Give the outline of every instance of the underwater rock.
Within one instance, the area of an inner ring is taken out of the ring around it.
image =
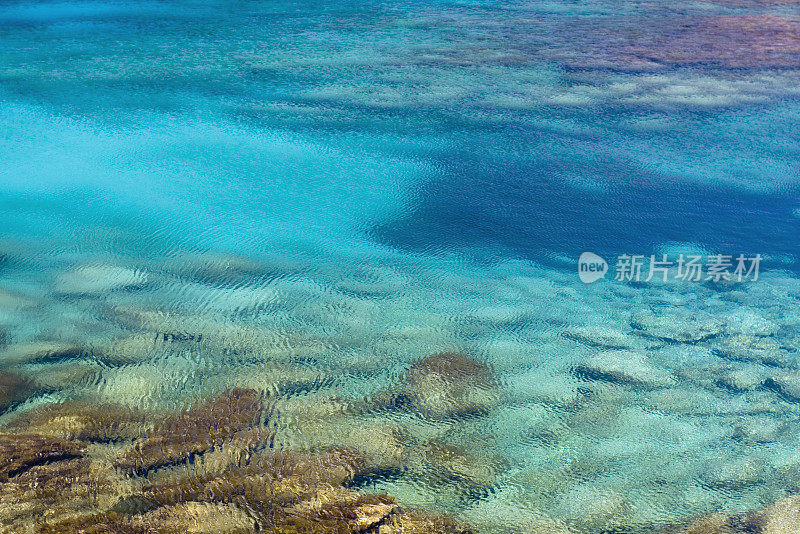
[[[164,338],[154,333],[143,333],[118,338],[113,340],[106,345],[94,351],[94,352],[106,365],[119,366],[138,363],[162,355],[164,351],[157,351],[161,346],[160,341]]]
[[[2,288],[0,288],[0,309],[15,309],[32,307],[36,305],[36,300],[28,296]],[[3,335],[0,340],[4,337]]]
[[[494,417],[491,426],[487,429],[493,437],[502,441],[517,440],[521,439],[527,441],[531,440],[541,443],[556,443],[567,436],[571,431],[563,419],[563,414],[537,403],[515,403],[501,407]]]
[[[299,353],[309,358],[330,350],[330,340],[296,334],[288,334],[282,330],[257,325],[236,323],[226,317],[210,316],[127,306],[108,307],[106,312],[111,319],[130,329],[146,331],[130,338],[120,338],[118,347],[114,341],[100,352],[108,352],[109,361],[119,358],[123,361],[129,357],[135,357],[144,350],[167,350],[194,347],[219,353],[245,355],[249,361],[265,359],[271,362],[293,360]],[[130,351],[128,356],[121,351]]]
[[[776,441],[788,430],[789,426],[787,422],[767,416],[752,416],[743,419],[734,428],[733,437],[740,440],[751,443],[767,443]]]
[[[757,514],[755,519],[751,519],[750,523],[754,523],[758,525],[758,530],[759,534],[795,534],[800,531],[800,496],[791,496],[782,499],[767,507]]]
[[[40,390],[51,392],[79,387],[94,383],[103,372],[103,368],[98,362],[86,360],[78,361],[65,361],[38,367],[35,373],[31,373],[31,379]]]
[[[736,335],[753,336],[771,336],[777,334],[778,330],[778,325],[758,314],[747,309],[743,309],[726,315],[724,318],[725,322],[725,329],[727,333]]]
[[[694,519],[685,526],[664,529],[663,534],[795,534],[800,531],[800,496],[795,495],[783,498],[761,509],[744,514],[734,515],[727,515],[716,513]]]
[[[89,265],[78,267],[63,273],[56,278],[53,285],[54,292],[59,295],[68,296],[101,296],[109,292],[117,290],[139,288],[147,283],[148,277],[145,272],[114,265]]]
[[[0,414],[11,406],[28,398],[34,393],[36,388],[33,382],[27,378],[11,371],[0,371]]]
[[[9,422],[5,429],[12,431],[27,432],[69,440],[93,442],[104,442],[135,439],[141,436],[145,425],[145,416],[134,409],[121,406],[74,401],[62,403],[49,403],[24,412]]]
[[[598,326],[582,326],[580,327],[574,327],[566,330],[563,335],[568,338],[593,346],[611,349],[633,349],[656,348],[661,344],[655,340],[642,338],[637,336],[633,336],[625,332],[608,327]]]
[[[78,516],[42,525],[36,532],[43,534],[63,534],[67,533],[86,534],[257,534],[256,523],[247,513],[237,507],[223,504],[190,502],[158,509],[142,515],[127,515],[114,512]]]
[[[579,389],[581,382],[573,376],[565,373],[555,372],[540,368],[534,368],[523,372],[508,373],[502,377],[505,390],[508,391],[509,396],[517,402],[537,402],[545,404],[560,406],[571,406],[578,402],[580,397]]]
[[[443,479],[454,478],[473,487],[489,488],[495,485],[498,477],[506,467],[505,463],[500,459],[489,454],[485,455],[477,455],[471,453],[462,447],[437,440],[431,440],[411,449],[409,453],[411,457],[407,466],[408,469],[417,471],[421,474],[432,474]]]
[[[784,333],[778,341],[781,348],[790,352],[800,352],[800,331],[797,331],[793,333]]]
[[[574,433],[574,428],[592,428],[594,432],[604,431],[612,433],[617,426],[624,405],[629,395],[622,383],[600,379],[596,377],[596,382],[589,387],[583,387],[580,402],[575,405],[574,409],[570,410],[563,422],[571,430],[570,434]],[[628,387],[648,389],[650,388],[632,382]],[[578,376],[589,377],[577,371]]]
[[[662,29],[653,29],[649,32],[653,37],[648,43],[639,38],[619,52],[618,59],[621,63],[635,65],[643,60],[661,65],[681,65],[706,64],[729,68],[783,68],[800,67],[800,19],[768,14],[742,14],[697,17],[678,27],[671,25]]]
[[[364,533],[375,532],[394,515],[400,512],[393,499],[384,495],[364,495],[352,492],[341,492],[340,495],[323,496],[319,499],[306,500],[293,507],[281,510],[277,515],[278,532],[282,530],[289,532],[307,532],[311,534],[325,534],[331,532],[345,532]],[[271,524],[272,518],[266,524]]]
[[[205,348],[202,334],[183,333],[176,331],[167,333],[149,332],[135,334],[117,338],[105,345],[93,350],[93,355],[107,365],[120,366],[139,363],[159,358],[163,358],[166,353],[175,353],[192,350],[196,351]]]
[[[207,402],[201,403],[169,418],[156,426],[147,436],[117,458],[117,466],[138,473],[142,473],[154,468],[184,462],[213,448],[225,445],[247,449],[263,443],[268,439],[269,433],[261,424],[265,411],[262,394],[254,390],[235,388]]]
[[[721,373],[717,380],[718,384],[730,390],[739,392],[752,391],[762,386],[769,376],[766,368],[752,367],[744,367],[746,368],[729,369]]]
[[[331,449],[343,447],[356,452],[365,462],[364,469],[366,476],[403,471],[412,472],[419,476],[431,475],[439,479],[459,479],[473,486],[487,487],[496,483],[496,477],[506,466],[492,455],[476,455],[457,445],[449,444],[437,439],[425,439],[424,431],[414,431],[382,417],[347,414],[345,405],[329,401],[316,404],[311,414],[300,411],[289,412],[293,405],[278,401],[276,411],[284,418],[288,418],[294,423],[288,433],[279,429],[275,430],[274,442],[297,446],[310,450]]]
[[[336,380],[335,373],[331,368],[324,368],[322,364],[310,365],[307,360],[301,364],[294,362],[268,361],[260,361],[256,363],[249,363],[235,371],[228,372],[225,377],[220,377],[219,383],[221,387],[234,385],[238,387],[252,388],[276,397],[290,397],[317,391],[328,387],[334,384]]]
[[[200,316],[190,316],[180,313],[130,305],[111,305],[105,308],[105,314],[108,319],[118,323],[124,327],[133,330],[144,330],[148,333],[152,332],[154,336],[158,333],[182,332],[189,336],[195,337],[195,325],[201,321]],[[204,324],[211,323],[210,319],[205,319]],[[182,328],[181,323],[186,323],[188,327]],[[160,328],[166,325],[166,329]]]
[[[711,412],[716,414],[716,399],[720,396],[699,388],[684,386],[665,388],[648,391],[646,396],[642,396],[642,404],[648,408],[670,413],[699,415]]]
[[[400,426],[389,421],[355,417],[342,417],[326,419],[311,419],[300,416],[295,422],[300,428],[292,432],[301,435],[305,447],[316,449],[338,448],[343,447],[357,451],[366,461],[370,470],[376,472],[402,469],[408,460],[409,448],[403,443]],[[293,441],[297,441],[298,436],[293,436]],[[283,437],[278,434],[275,439]]]
[[[54,460],[35,465],[0,485],[0,523],[10,529],[3,532],[32,532],[44,522],[51,521],[55,522],[67,517],[92,513],[110,506],[118,497],[120,491],[127,491],[128,484],[117,475],[108,463],[91,459],[87,457],[75,459]],[[75,532],[75,530],[63,529],[57,532]]]
[[[706,312],[694,312],[673,310],[669,312],[642,312],[634,314],[631,319],[631,325],[643,334],[653,338],[671,342],[690,343],[701,341],[720,334],[723,330],[723,322]]]
[[[495,407],[499,401],[499,393],[492,371],[486,364],[460,354],[452,353],[439,353],[424,358],[414,363],[406,374],[398,400],[407,403],[414,409],[429,417],[444,418],[483,413]]]
[[[133,519],[137,523],[152,530],[155,526],[159,532],[173,532],[177,534],[257,534],[256,523],[246,511],[236,506],[222,503],[211,503],[188,502],[169,506],[163,507]]]
[[[241,534],[267,531],[276,534],[471,534],[471,530],[449,518],[402,511],[390,497],[362,495],[352,492],[345,492],[335,497],[303,501],[291,507],[282,507],[282,503],[274,503],[272,510],[266,502],[262,508],[246,510],[231,504],[190,502],[163,507],[141,515],[133,516],[115,512],[69,520],[48,526],[39,532],[53,533],[74,532],[100,534],[110,533],[133,534],[151,534],[155,532],[169,534],[195,533],[212,534]]]
[[[183,406],[193,401],[186,397],[190,391],[205,387],[196,373],[211,373],[212,365],[218,368],[225,364],[212,358],[207,354],[199,354],[195,352],[180,353],[176,352],[135,365],[115,366],[103,366],[94,383],[87,384],[85,392],[95,397],[98,402],[127,406],[134,408],[157,405],[164,405]],[[224,391],[224,388],[204,388],[204,392]]]
[[[738,335],[719,339],[713,346],[712,351],[719,356],[733,360],[757,362],[772,366],[791,367],[797,367],[799,363],[796,357],[781,348],[779,343],[774,339],[748,335]]]
[[[760,458],[753,456],[743,456],[726,462],[709,466],[700,476],[700,481],[705,485],[712,488],[735,490],[741,489],[764,481],[766,473],[766,467],[764,463]]]
[[[0,353],[0,360],[7,364],[12,363],[39,363],[58,362],[86,357],[87,349],[80,345],[72,343],[55,341],[31,341],[33,342],[16,343],[6,346]]]
[[[171,530],[160,531],[149,528],[140,521],[136,521],[131,517],[111,512],[80,516],[40,525],[36,534],[63,534],[67,533],[84,534],[151,534],[155,532],[164,532],[168,534],[179,534]]]
[[[318,453],[296,453],[284,451],[275,452],[269,451],[258,455],[243,466],[231,465],[218,473],[202,474],[186,471],[156,483],[144,486],[140,492],[115,504],[115,511],[130,513],[138,513],[159,507],[172,505],[187,501],[210,502],[234,502],[246,507],[262,507],[267,504],[281,503],[288,506],[313,497],[319,492],[328,489],[339,488],[363,471],[365,464],[357,454],[345,449]]]
[[[563,521],[550,516],[554,507],[552,497],[571,483],[570,479],[547,469],[533,469],[527,468],[522,478],[516,475],[501,487],[473,503],[461,513],[475,525],[477,532],[485,533],[546,534],[577,534],[576,530],[572,529]]]
[[[607,351],[591,357],[575,366],[574,370],[578,376],[589,379],[605,381],[619,384],[652,388],[661,387],[667,387],[674,384],[675,380],[669,371],[652,366],[643,354],[630,351]]]
[[[697,518],[691,521],[688,525],[681,527],[670,527],[663,530],[662,534],[739,534],[742,532],[736,529],[735,522],[732,518],[723,514],[714,513],[709,515]]]
[[[624,496],[610,489],[605,489],[586,484],[578,484],[560,498],[557,505],[562,516],[570,518],[583,529],[587,529],[591,532],[612,532],[624,525],[624,517],[629,509],[629,505]]]
[[[472,530],[450,518],[402,509],[391,496],[364,494],[348,487],[355,478],[369,472],[369,461],[354,450],[340,449],[312,452],[251,448],[212,473],[206,465],[184,464],[147,472],[147,478],[136,476],[150,465],[161,466],[179,456],[203,452],[201,464],[211,455],[224,451],[226,439],[239,439],[243,433],[260,427],[263,415],[263,397],[253,390],[235,389],[167,418],[120,455],[127,474],[115,469],[111,459],[120,446],[112,441],[117,434],[132,435],[141,423],[139,413],[107,406],[88,406],[77,401],[41,406],[20,415],[4,428],[0,440],[0,523],[15,532],[147,534],[160,533],[224,533],[327,534],[335,532],[359,534],[420,534],[424,533],[467,534]],[[87,443],[53,437],[65,435],[93,442]],[[34,429],[49,432],[52,436],[33,434]],[[155,461],[145,462],[142,456],[150,454]],[[177,443],[182,435],[186,444]]]
[[[223,285],[235,283],[250,283],[270,272],[266,265],[254,259],[241,255],[206,252],[199,253],[185,253],[174,258],[174,265],[167,264],[167,268],[176,275],[206,283]]]
[[[361,494],[342,486],[364,468],[364,461],[349,451],[331,451],[323,453],[299,454],[283,451],[260,454],[244,467],[236,466],[214,476],[196,476],[190,474],[158,484],[144,487],[141,493],[122,500],[113,509],[118,513],[130,514],[146,512],[173,506],[183,502],[224,502],[246,510],[260,527],[270,526],[270,532],[307,533],[351,532],[355,533],[384,532],[383,525],[392,526],[387,532],[424,532],[420,525],[441,525],[445,528],[439,532],[467,532],[444,518],[429,518],[402,511],[390,496]]]
[[[473,530],[464,524],[446,516],[440,516],[415,512],[401,512],[389,516],[379,527],[377,534],[473,534]]]
[[[78,444],[60,439],[36,434],[0,434],[0,482],[6,482],[11,478],[19,475],[32,467],[50,462],[78,458],[82,455],[83,448]]]
[[[66,517],[96,512],[112,504],[119,498],[120,492],[130,491],[131,483],[114,470],[105,444],[96,445],[35,433],[35,428],[28,426],[18,419],[18,427],[4,426],[0,434],[0,525],[8,529],[3,532],[33,532],[46,521],[58,521]],[[63,529],[58,532],[74,532],[73,530]]]
[[[788,400],[794,402],[800,402],[800,372],[796,371],[785,371],[774,375],[765,381],[765,385],[776,390]]]
[[[90,461],[82,458],[61,461],[45,462],[34,465],[0,485],[0,524],[7,526],[17,523],[24,527],[13,531],[31,531],[30,519],[37,516],[41,517],[46,514],[53,518],[68,510],[72,511],[88,504],[85,498],[73,491],[77,485],[80,485],[89,478]],[[89,489],[84,485],[83,490]]]
[[[473,534],[469,528],[445,516],[428,515],[404,510],[397,505],[391,497],[384,495],[365,495],[352,492],[347,492],[337,496],[332,495],[327,497],[323,494],[321,498],[305,501],[278,514],[274,523],[276,533],[288,533],[329,534],[334,532],[362,534]]]

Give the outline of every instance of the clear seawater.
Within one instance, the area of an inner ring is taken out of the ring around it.
[[[173,406],[227,387],[256,384],[308,410],[330,398],[362,399],[398,384],[413,361],[438,352],[458,352],[489,364],[499,384],[500,402],[480,417],[438,419],[415,413],[372,414],[364,424],[394,424],[414,443],[434,439],[456,445],[477,464],[497,466],[478,491],[462,480],[421,467],[365,481],[370,490],[386,491],[405,504],[450,512],[490,532],[531,532],[552,520],[581,532],[648,531],[714,511],[744,513],[800,489],[800,384],[800,270],[800,63],[789,53],[772,56],[734,29],[693,40],[680,33],[712,19],[723,26],[736,16],[790,27],[774,39],[798,39],[798,4],[790,2],[399,0],[395,2],[291,0],[5,1],[0,6],[0,324],[5,334],[0,366],[36,376],[49,385],[1,417],[47,402],[77,396],[140,407]],[[736,284],[580,282],[576,259],[587,250],[612,260],[621,254],[762,254],[760,280]],[[189,353],[163,345],[111,365],[88,358],[20,362],[20,348],[36,341],[101,349],[143,330],[167,329],[224,340]],[[256,360],[230,356],[224,345],[231,332],[254,332],[268,338]],[[293,429],[287,422],[286,447],[315,439],[315,429]],[[673,331],[712,331],[702,339],[674,340]],[[704,61],[665,58],[703,53]],[[663,50],[679,38],[683,44],[669,55]],[[135,329],[130,316],[152,318]]]

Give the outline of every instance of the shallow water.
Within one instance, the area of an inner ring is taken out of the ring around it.
[[[650,532],[708,512],[744,513],[800,489],[800,396],[798,247],[800,232],[800,44],[797,5],[791,2],[454,2],[171,2],[6,2],[0,8],[0,325],[5,333],[0,365],[35,382],[31,391],[2,405],[4,422],[42,404],[78,398],[145,409],[176,409],[236,386],[265,391],[276,404],[273,447],[298,450],[339,446],[373,450],[391,435],[402,461],[354,482],[363,491],[386,491],[404,505],[451,513],[486,532],[597,531]],[[736,283],[672,282],[579,281],[577,259],[592,250],[613,264],[619,254],[761,254],[760,279]],[[486,364],[491,373],[468,410],[455,409],[414,382],[414,362],[436,353],[461,353]],[[411,402],[383,402],[386,391],[402,392]],[[347,404],[341,421],[319,416]]]

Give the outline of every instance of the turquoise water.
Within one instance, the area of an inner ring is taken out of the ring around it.
[[[357,431],[296,424],[342,398],[356,406],[401,383],[411,363],[433,353],[459,352],[489,365],[496,380],[496,395],[479,414],[446,418],[425,410],[367,409],[343,424],[369,434],[388,427],[423,458],[359,482],[366,489],[387,491],[402,503],[455,514],[488,532],[600,531],[649,532],[711,511],[744,512],[800,490],[798,419],[800,412],[800,289],[797,252],[800,239],[800,25],[796,3],[493,2],[172,1],[5,2],[0,9],[0,325],[5,333],[0,365],[36,378],[39,389],[9,407],[3,419],[46,402],[77,397],[146,408],[185,405],[188,399],[239,386],[267,390],[283,408],[276,447],[313,447],[317,441],[359,442]],[[576,262],[583,251],[599,253],[612,265],[619,254],[762,254],[760,279],[741,283],[580,281]],[[456,468],[425,458],[431,441],[460,448],[463,466]],[[163,335],[206,340],[190,350]]]

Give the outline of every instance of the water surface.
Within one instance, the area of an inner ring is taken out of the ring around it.
[[[233,387],[255,387],[283,406],[273,447],[292,449],[369,444],[313,415],[343,398],[353,409],[342,424],[370,435],[391,429],[404,461],[353,483],[365,491],[386,491],[405,505],[451,513],[487,532],[533,532],[535,528],[650,532],[710,512],[749,511],[800,489],[798,446],[798,237],[800,233],[800,22],[794,2],[530,2],[526,1],[286,2],[111,1],[9,1],[0,6],[0,325],[5,333],[1,366],[36,379],[33,392],[4,406],[4,421],[44,403],[77,398],[147,409],[177,408]],[[760,280],[732,284],[674,283],[579,282],[576,258],[590,250],[614,263],[618,254],[762,254]],[[463,353],[491,370],[491,393],[467,413],[411,402],[381,403],[387,392],[407,388],[415,361],[437,353]],[[41,354],[41,344],[74,348]],[[205,341],[188,347],[174,339]]]

